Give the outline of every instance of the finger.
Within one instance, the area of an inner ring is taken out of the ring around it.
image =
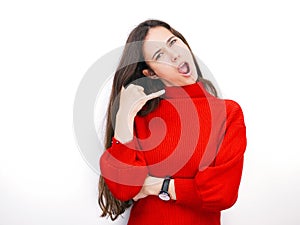
[[[162,178],[149,176],[145,179],[144,186],[149,186],[162,183],[164,179]]]
[[[144,87],[140,86],[138,86],[138,90],[142,92],[144,92]]]
[[[144,87],[143,87],[139,85],[134,84],[130,84],[126,87],[130,89],[135,89],[139,91],[144,91]]]
[[[136,89],[137,90],[141,92],[144,92],[144,87],[143,87],[139,85],[134,85]]]
[[[158,91],[154,93],[152,93],[148,95],[147,94],[147,99],[152,99],[160,96],[164,94],[165,92],[164,88],[163,90]]]

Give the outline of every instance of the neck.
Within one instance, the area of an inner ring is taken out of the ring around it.
[[[206,91],[202,82],[196,82],[194,83],[182,86],[169,86],[165,87],[165,98],[187,98],[206,97],[211,97],[211,95]]]

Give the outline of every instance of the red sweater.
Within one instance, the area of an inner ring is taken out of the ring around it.
[[[235,101],[218,99],[206,92],[201,82],[181,87],[166,87],[166,92],[157,109],[144,117],[136,116],[135,121],[135,138],[127,144],[121,144],[113,137],[112,146],[100,157],[100,166],[101,172],[110,190],[116,198],[126,201],[133,198],[140,190],[147,175],[158,177],[172,176],[174,180],[176,196],[177,200],[163,201],[156,196],[149,196],[134,203],[129,218],[128,225],[184,225],[220,225],[220,211],[231,207],[236,201],[242,172],[244,152],[246,148],[246,130],[242,110]]]

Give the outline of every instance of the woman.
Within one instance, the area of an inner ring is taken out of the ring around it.
[[[242,172],[244,152],[246,148],[246,131],[242,111],[238,104],[231,100],[223,100],[218,98],[214,86],[207,80],[202,78],[201,71],[187,42],[181,34],[164,22],[156,20],[148,20],[138,25],[130,34],[114,78],[108,111],[106,134],[106,150],[100,159],[101,176],[99,182],[99,204],[103,212],[102,216],[109,215],[113,221],[133,204],[128,223],[129,225],[144,224],[172,224],[215,225],[220,224],[220,212],[232,206],[236,202]]]

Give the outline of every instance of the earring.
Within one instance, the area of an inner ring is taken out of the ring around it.
[[[155,74],[154,73],[150,75],[150,78],[153,79],[158,79],[159,77]]]

